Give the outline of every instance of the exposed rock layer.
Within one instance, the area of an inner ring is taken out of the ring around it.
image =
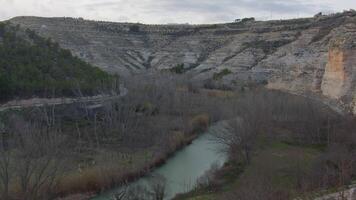
[[[356,13],[351,11],[340,14],[301,19],[263,22],[253,21],[223,24],[205,25],[149,25],[88,21],[79,19],[63,18],[18,17],[9,21],[34,30],[43,36],[51,38],[58,42],[61,46],[70,50],[79,57],[110,72],[117,72],[124,75],[152,68],[157,69],[171,68],[179,64],[183,64],[189,73],[194,74],[196,78],[205,79],[224,69],[228,69],[233,73],[223,78],[230,80],[266,80],[270,88],[280,89],[302,94],[309,92],[332,99],[356,112],[355,104],[356,100]]]

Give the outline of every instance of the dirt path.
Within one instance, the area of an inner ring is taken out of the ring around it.
[[[71,98],[36,98],[17,100],[13,100],[0,105],[0,112],[12,109],[18,109],[34,107],[38,107],[56,105],[62,105],[76,103],[87,103],[100,104],[101,102],[120,98],[127,95],[128,91],[125,87],[121,85],[120,88],[120,94],[108,95],[99,95],[87,97]]]
[[[3,104],[0,104],[0,112],[12,109],[18,109],[34,107],[41,107],[47,105],[51,106],[52,105],[62,105],[76,103],[100,103],[104,101],[116,99],[124,96],[127,94],[127,90],[123,90],[125,91],[120,94],[116,95],[100,95],[88,97],[72,98],[37,98],[18,100],[13,100]]]

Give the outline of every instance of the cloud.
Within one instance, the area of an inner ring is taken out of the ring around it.
[[[283,18],[283,14],[286,18],[295,17],[299,14],[306,15],[311,15],[318,11],[317,6],[299,1],[295,0],[281,1],[283,0],[221,0],[216,3],[216,1],[196,0],[181,0],[173,1],[157,0],[147,6],[146,13],[150,13],[153,15],[158,12],[163,19],[166,16],[172,16],[172,13],[177,16],[179,22],[181,16],[187,16],[188,22],[195,22],[191,19],[197,20],[202,23],[230,21],[236,18],[241,17],[254,16],[259,17],[272,14],[276,14],[277,17]],[[322,7],[326,7],[326,5]]]
[[[209,23],[226,22],[231,21],[237,18],[249,17],[253,16],[259,19],[271,19],[290,18],[310,16],[320,11],[340,11],[343,9],[356,8],[356,1],[346,0],[75,0],[0,0],[0,21],[18,15],[56,16],[83,17],[89,19],[116,21],[123,21],[149,23]]]
[[[83,5],[83,7],[91,10],[93,9],[104,8],[110,8],[118,6],[120,6],[121,2],[119,1],[108,1],[106,2],[98,2],[90,3]]]
[[[309,5],[293,0],[286,1],[274,0],[229,0],[221,0],[217,3],[213,1],[209,1],[197,0],[193,1],[189,0],[169,1],[159,0],[161,1],[155,1],[155,6],[161,9],[172,10],[185,11],[206,12],[204,13],[219,12],[226,12],[226,10],[232,11],[234,9],[240,9],[257,10],[262,11],[267,9],[272,11],[281,12],[286,12],[305,9],[310,10]]]

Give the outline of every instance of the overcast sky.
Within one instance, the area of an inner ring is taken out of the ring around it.
[[[316,13],[322,11],[328,13],[342,11],[346,9],[356,9],[356,0],[0,0],[0,20],[5,20],[17,16],[22,16],[69,17],[82,17],[86,19],[126,22],[137,22],[153,24],[162,23],[206,23],[229,22],[237,18],[250,17],[255,17],[260,20],[303,17],[306,16],[312,16]]]

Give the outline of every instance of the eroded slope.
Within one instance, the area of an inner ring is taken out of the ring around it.
[[[225,69],[229,69],[232,73],[223,77],[224,81],[244,80],[261,81],[267,81],[269,88],[280,89],[302,94],[310,92],[336,101],[354,110],[355,94],[355,68],[356,13],[351,11],[333,15],[291,20],[258,22],[259,21],[245,21],[237,23],[206,25],[149,25],[88,21],[80,19],[64,18],[54,18],[20,17],[12,19],[11,22],[36,31],[43,36],[52,38],[65,48],[69,49],[77,56],[110,72],[119,73],[124,75],[152,68],[157,69],[171,68],[181,64],[198,79],[206,79]]]

